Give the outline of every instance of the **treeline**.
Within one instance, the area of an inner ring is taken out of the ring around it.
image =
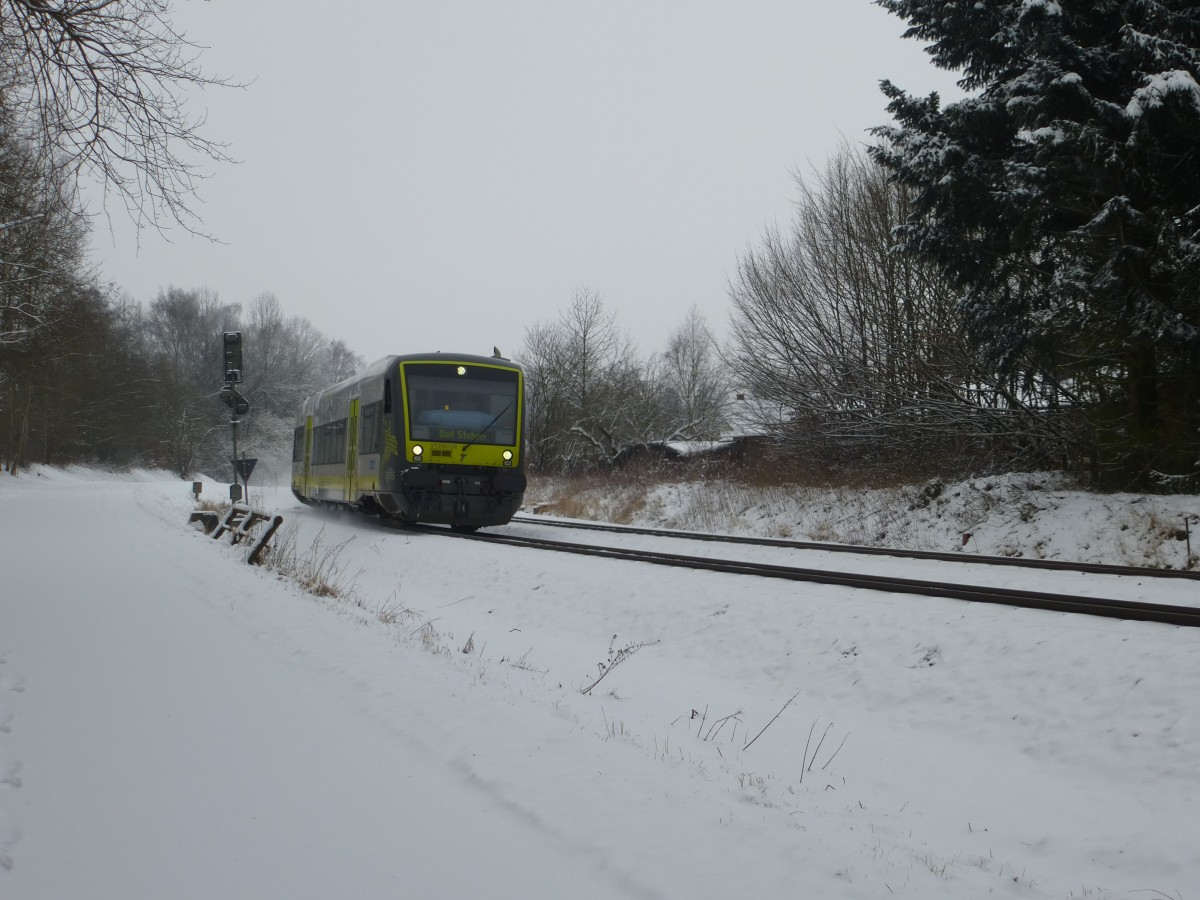
[[[574,472],[610,467],[646,455],[659,456],[665,443],[749,437],[775,469],[822,479],[917,479],[929,476],[1042,468],[1082,470],[1093,463],[1092,429],[1078,395],[1062,382],[1039,373],[1005,372],[987,364],[969,337],[956,288],[933,263],[896,249],[896,230],[914,214],[914,190],[898,183],[863,151],[845,146],[820,170],[797,176],[795,215],[787,227],[771,229],[740,258],[729,287],[731,306],[728,338],[721,343],[693,308],[661,352],[643,358],[596,293],[581,289],[555,320],[529,327],[522,354],[529,394],[528,431],[530,462],[541,471]]]
[[[191,207],[200,160],[224,161],[224,146],[203,136],[181,100],[185,87],[219,87],[227,82],[202,74],[190,43],[171,23],[170,4],[140,0],[127,3],[49,5],[21,0],[0,0],[4,52],[0,54],[0,369],[0,468],[13,473],[32,463],[88,463],[169,468],[184,477],[196,470],[230,476],[229,415],[216,394],[222,385],[221,332],[243,330],[247,356],[245,393],[251,404],[239,445],[250,454],[277,459],[290,447],[291,422],[301,395],[351,373],[362,361],[341,342],[329,340],[304,319],[285,316],[272,295],[258,297],[245,309],[206,290],[167,289],[144,306],[101,286],[88,260],[89,217],[80,204],[79,179],[88,175],[137,227],[164,230],[171,225],[196,233],[200,224]]]
[[[531,466],[538,471],[568,473],[615,466],[643,456],[661,454],[668,442],[715,441],[725,428],[729,381],[716,341],[703,317],[693,308],[670,337],[664,351],[644,358],[597,293],[581,288],[555,320],[535,324],[526,330],[524,349],[518,358],[525,368],[528,402],[526,421],[527,449]]]
[[[897,242],[917,222],[934,229],[919,193],[866,151],[844,146],[820,169],[798,176],[794,219],[743,253],[729,287],[731,306],[728,338],[721,344],[693,309],[662,352],[643,359],[596,294],[581,290],[555,320],[528,328],[522,361],[528,370],[530,460],[541,470],[571,472],[617,465],[642,453],[658,455],[665,443],[748,436],[780,471],[831,480],[905,480],[1031,469],[1065,470],[1100,488],[1193,490],[1200,481],[1200,366],[1194,333],[1183,326],[1153,342],[1149,373],[1138,368],[1136,312],[1130,320],[1042,334],[1035,344],[1019,333],[1025,322],[1000,318],[983,331],[961,283],[938,257]],[[998,360],[996,346],[1023,344],[1025,350]],[[1146,413],[1146,392],[1153,396],[1153,415]]]
[[[217,395],[223,383],[222,332],[243,331],[246,361],[244,393],[252,410],[241,422],[239,449],[262,460],[258,478],[284,473],[294,418],[302,396],[351,374],[364,362],[339,340],[330,340],[303,318],[285,315],[276,297],[266,293],[243,308],[206,290],[165,289],[145,307],[129,300],[109,297],[94,287],[82,286],[25,306],[26,327],[4,330],[8,339],[0,348],[0,465],[11,473],[30,463],[77,463],[168,468],[183,477],[197,471],[230,479],[230,415]]]
[[[1069,470],[1104,488],[1194,490],[1200,487],[1200,141],[1200,12],[1183,2],[1037,3],[1019,0],[957,5],[938,0],[875,0],[908,23],[907,36],[925,40],[934,65],[956,72],[969,97],[944,107],[937,95],[914,97],[887,81],[881,85],[895,124],[874,129],[876,141],[863,152],[843,147],[825,168],[800,179],[795,218],[743,254],[731,284],[731,335],[723,353],[725,377],[752,400],[756,429],[777,457],[819,476],[902,478],[1043,467]],[[684,433],[653,366],[637,369],[577,305],[548,333],[532,333],[537,450],[566,468],[588,459],[614,460],[631,441]],[[610,364],[598,367],[592,361],[600,349]]]

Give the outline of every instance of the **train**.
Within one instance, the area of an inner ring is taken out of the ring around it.
[[[498,354],[490,357],[439,352],[385,357],[356,375],[304,399],[295,425],[291,480],[292,493],[303,503],[350,507],[399,523],[440,524],[464,532],[507,523],[522,505],[526,485],[524,428],[525,389],[523,368]]]

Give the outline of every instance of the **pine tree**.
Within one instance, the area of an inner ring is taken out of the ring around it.
[[[935,65],[959,72],[968,98],[944,107],[937,95],[917,99],[886,80],[882,86],[897,125],[874,130],[884,141],[872,152],[899,180],[918,189],[917,214],[898,232],[902,246],[935,261],[957,286],[967,328],[988,362],[1010,377],[1057,380],[1064,398],[1088,414],[1093,472],[1115,485],[1200,474],[1200,83],[1200,7],[1171,0],[875,0],[910,23],[906,36],[924,40]]]

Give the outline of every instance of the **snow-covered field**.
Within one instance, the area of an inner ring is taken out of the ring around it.
[[[286,492],[262,492],[257,503],[281,510],[297,556],[342,589],[343,597],[318,597],[186,525],[190,485],[153,473],[112,476],[44,468],[0,484],[0,898],[472,897],[505,898],[953,897],[1200,898],[1200,701],[1200,631],[627,564],[398,532],[366,519],[300,509]],[[1071,497],[1060,527],[1131,541],[1104,498]],[[1058,548],[1047,503],[1035,510],[1010,509],[1006,534],[1021,547]],[[688,504],[656,491],[658,511],[677,518]],[[953,540],[956,521],[921,538],[927,545]],[[744,511],[753,531],[769,512]],[[922,506],[906,514],[915,535]],[[1178,511],[1156,498],[1164,520]]]

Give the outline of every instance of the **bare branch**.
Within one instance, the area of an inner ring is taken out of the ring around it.
[[[165,233],[174,223],[197,235],[200,221],[191,204],[207,163],[232,161],[225,145],[202,136],[203,116],[190,116],[185,108],[188,91],[198,88],[244,86],[205,75],[197,64],[201,48],[174,27],[168,0],[0,0],[0,93],[6,106],[24,111],[20,125],[24,135],[73,178],[87,173],[103,186],[105,210],[110,196],[117,198],[137,228],[152,227]]]

